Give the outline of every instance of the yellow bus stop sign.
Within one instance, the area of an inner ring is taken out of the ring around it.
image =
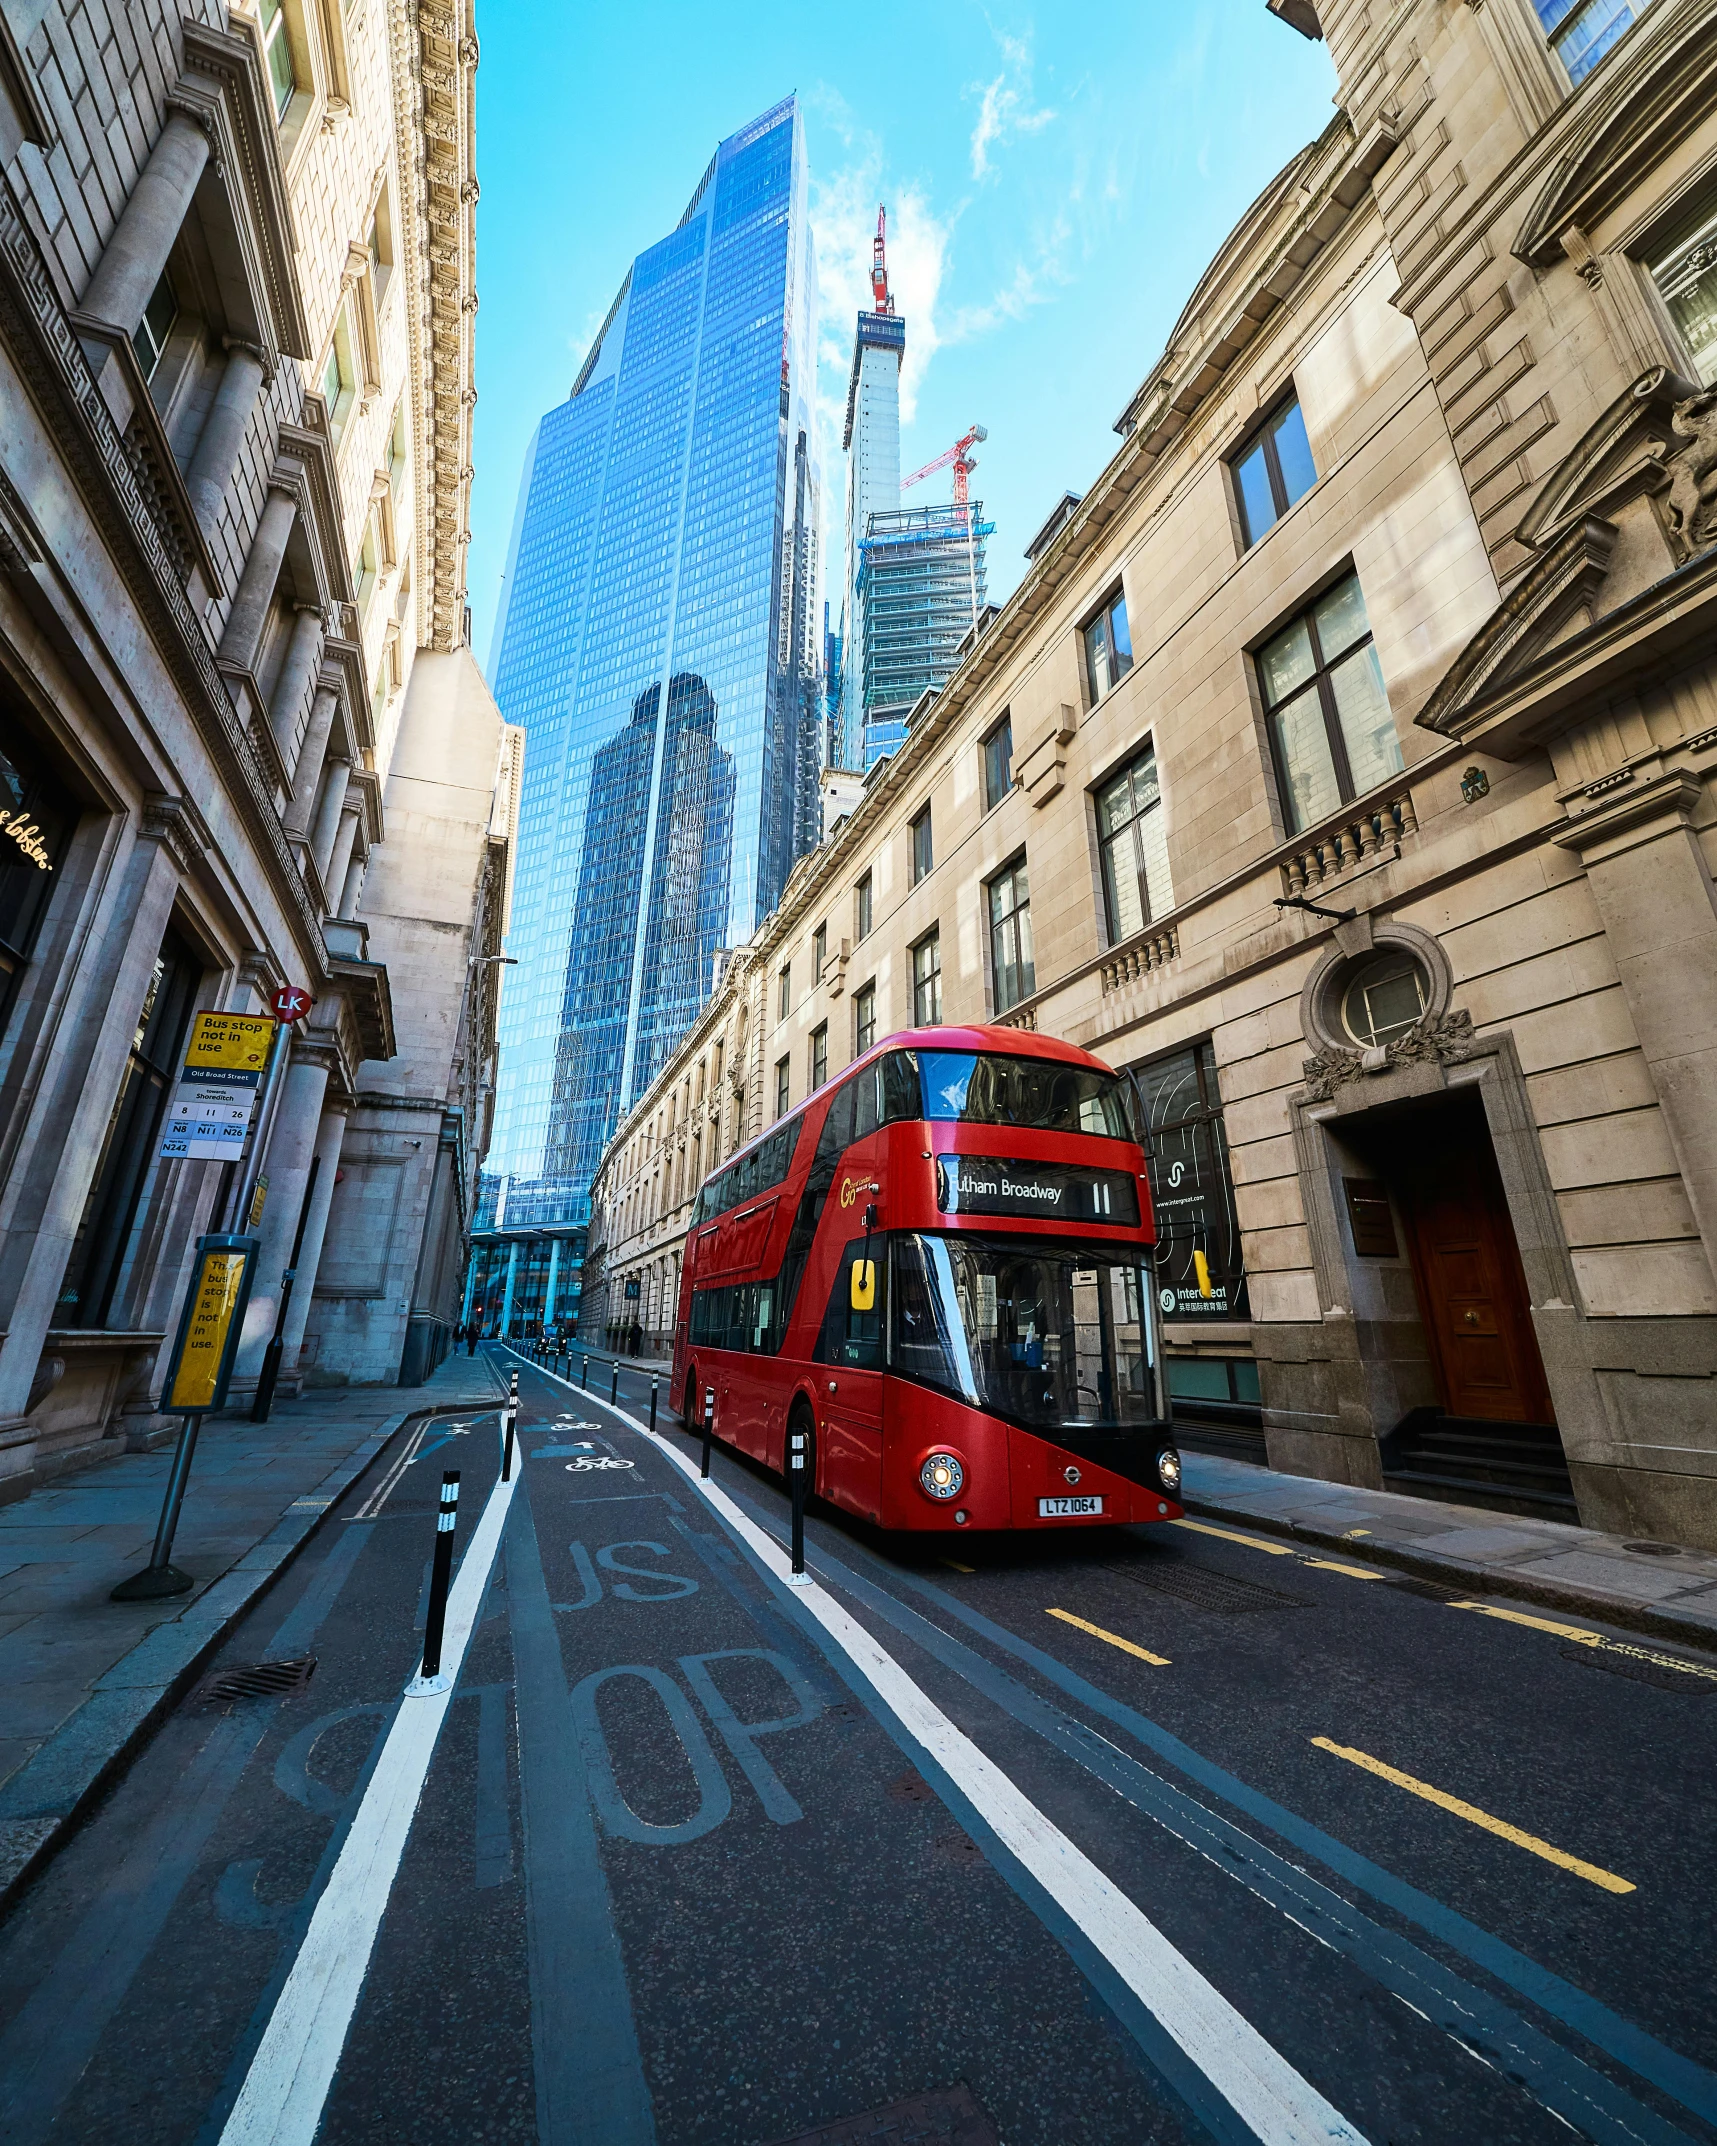
[[[205,1011],[196,1015],[186,1055],[185,1071],[191,1074],[219,1070],[254,1074],[258,1079],[264,1070],[277,1025],[271,1017],[231,1014]]]
[[[248,1269],[256,1248],[255,1240],[206,1239],[199,1248],[197,1267],[162,1408],[163,1412],[193,1413],[218,1408],[223,1401],[232,1357],[236,1350],[237,1329],[248,1295]]]

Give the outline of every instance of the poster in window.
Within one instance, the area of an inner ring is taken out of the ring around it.
[[[1136,1073],[1149,1133],[1149,1167],[1158,1238],[1155,1267],[1161,1316],[1181,1320],[1233,1320],[1250,1318],[1241,1235],[1237,1220],[1213,1051],[1208,1041],[1146,1063]]]

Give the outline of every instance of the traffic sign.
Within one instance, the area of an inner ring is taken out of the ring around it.
[[[270,1017],[201,1012],[195,1018],[180,1079],[158,1149],[162,1159],[200,1158],[236,1161],[243,1154],[256,1096],[278,1024]]]
[[[304,987],[288,984],[275,991],[269,1002],[273,1014],[282,1022],[296,1022],[307,1014],[313,1003],[312,995]]]

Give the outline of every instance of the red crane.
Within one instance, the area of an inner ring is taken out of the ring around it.
[[[873,248],[873,262],[871,276],[873,291],[873,311],[880,315],[891,315],[893,310],[887,279],[885,256],[886,206],[880,206]]]
[[[955,444],[931,462],[903,479],[900,484],[902,492],[943,468],[953,465],[953,504],[963,508],[968,504],[968,481],[971,470],[977,465],[977,457],[969,452],[973,444],[987,440],[987,428],[975,423]]]

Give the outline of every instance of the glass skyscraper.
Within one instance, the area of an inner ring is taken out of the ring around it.
[[[776,904],[796,856],[814,843],[823,722],[814,385],[816,307],[802,122],[791,97],[721,143],[676,229],[636,258],[566,401],[542,418],[527,458],[490,670],[498,705],[528,733],[500,1047],[497,1111],[478,1226],[488,1236],[575,1229],[586,1220],[588,1185],[616,1121],[646,1087],[710,991],[718,952],[742,943]]]

